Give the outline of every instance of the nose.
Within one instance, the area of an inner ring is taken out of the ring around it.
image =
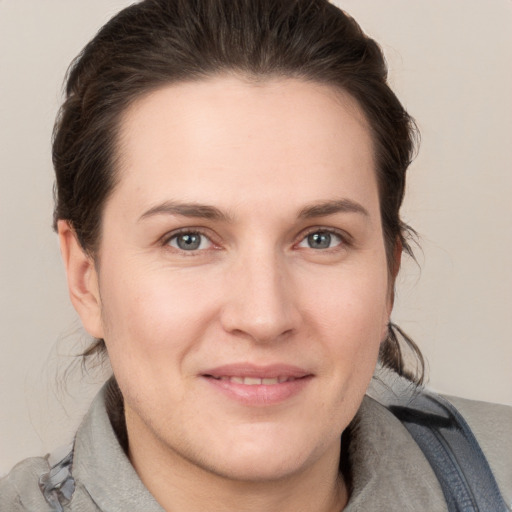
[[[263,255],[261,253],[239,259],[226,278],[227,298],[221,313],[221,322],[224,329],[231,334],[250,339],[258,343],[266,343],[278,341],[292,334],[300,325],[300,316],[294,291],[293,277],[284,262],[280,260],[279,255],[271,253]]]

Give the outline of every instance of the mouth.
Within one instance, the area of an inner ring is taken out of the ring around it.
[[[256,377],[248,376],[224,376],[216,377],[212,375],[205,375],[205,377],[209,377],[221,381],[227,381],[239,384],[247,385],[251,386],[258,385],[274,385],[281,384],[285,382],[291,382],[298,379],[294,377],[285,376],[281,376],[273,378]],[[304,378],[303,376],[298,378]]]
[[[314,376],[311,372],[299,367],[279,364],[263,366],[257,366],[250,364],[234,364],[215,368],[201,374],[202,378],[212,385],[214,389],[229,398],[246,406],[267,406],[282,403],[298,394],[304,389]]]

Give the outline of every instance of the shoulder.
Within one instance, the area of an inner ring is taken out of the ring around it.
[[[429,440],[447,443],[455,452],[465,454],[463,447],[470,448],[472,437],[476,440],[493,474],[500,491],[509,509],[512,510],[512,407],[508,406],[470,400],[448,396],[441,396],[415,384],[385,368],[379,366],[366,393],[399,419],[403,424],[408,423],[416,432],[414,438],[418,443],[422,438],[423,444],[428,443],[422,450],[428,452],[434,460],[436,451]],[[454,408],[466,423],[472,435],[465,437],[467,442],[460,445],[460,441],[453,437],[450,426],[451,421],[443,426],[443,419],[449,419],[450,413],[446,406]],[[427,431],[434,427],[433,436],[420,434],[426,431],[422,428],[417,429],[421,425],[427,427]],[[471,464],[464,454],[461,460],[466,468]],[[473,479],[479,480],[474,474]]]
[[[41,457],[25,459],[18,464],[4,477],[0,479],[0,509],[4,512],[16,512],[35,511],[42,512],[50,510],[43,496],[39,487],[39,480],[41,476],[49,471],[49,466],[47,458]]]
[[[488,403],[449,396],[444,396],[457,409],[467,422],[487,459],[505,500],[508,506],[512,509],[512,407],[504,405]]]

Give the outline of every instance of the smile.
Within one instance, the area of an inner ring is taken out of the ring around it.
[[[209,376],[217,380],[233,382],[234,383],[252,386],[257,385],[274,385],[286,382],[290,382],[296,380],[296,377],[282,376],[271,378],[245,377],[237,376],[223,376],[219,377]]]
[[[201,374],[202,379],[206,382],[215,393],[244,406],[255,407],[264,407],[281,404],[286,402],[303,391],[313,379],[314,375],[307,370],[293,365],[277,364],[262,366],[243,363],[226,365],[211,369]]]

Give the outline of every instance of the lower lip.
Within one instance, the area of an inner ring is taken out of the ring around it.
[[[202,378],[219,391],[228,397],[241,403],[248,406],[264,406],[275,405],[284,402],[289,399],[298,394],[311,382],[313,376],[307,376],[290,381],[269,385],[247,385],[226,380],[222,380],[207,376]]]

